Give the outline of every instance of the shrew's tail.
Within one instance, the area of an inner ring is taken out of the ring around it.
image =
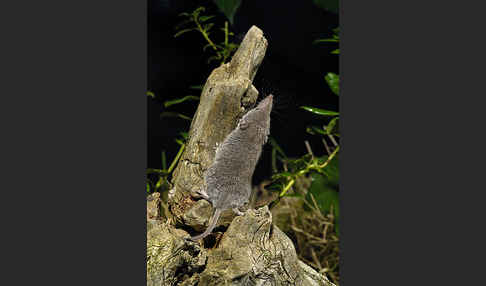
[[[210,234],[215,227],[219,218],[220,214],[221,214],[222,210],[218,208],[217,207],[209,223],[209,225],[208,227],[203,233],[196,236],[189,238],[193,241],[196,241],[205,237]]]

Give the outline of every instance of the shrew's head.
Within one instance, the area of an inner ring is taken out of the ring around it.
[[[247,112],[240,120],[237,127],[239,129],[243,132],[246,133],[258,143],[262,144],[266,143],[270,128],[270,114],[272,109],[273,99],[273,95],[269,95],[261,101],[259,103],[256,107]]]

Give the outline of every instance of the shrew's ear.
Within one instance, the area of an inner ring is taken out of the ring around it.
[[[241,119],[239,123],[239,128],[243,130],[246,130],[244,129],[248,128],[249,124],[246,120],[242,119]]]

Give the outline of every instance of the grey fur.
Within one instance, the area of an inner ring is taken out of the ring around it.
[[[269,95],[254,108],[245,114],[240,120],[236,128],[228,135],[220,146],[216,150],[215,158],[213,163],[204,174],[205,186],[205,190],[201,190],[201,195],[211,202],[215,212],[205,232],[190,239],[195,241],[209,235],[214,228],[222,211],[228,209],[237,209],[248,202],[251,192],[251,181],[257,163],[262,151],[262,146],[266,143],[270,129],[270,117],[273,101],[273,96]]]

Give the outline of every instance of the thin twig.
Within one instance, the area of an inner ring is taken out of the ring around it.
[[[317,264],[319,270],[322,269],[322,265],[320,263],[319,259],[317,257],[313,248],[311,248],[311,255],[315,263],[316,264]]]
[[[328,134],[329,138],[330,138],[334,145],[334,146],[338,146],[338,144],[336,140],[335,140],[333,135],[332,134]]]
[[[325,147],[326,151],[328,155],[332,153],[331,152],[327,143],[325,139],[323,137],[322,141]]]
[[[306,141],[308,140],[304,141],[306,148],[308,152],[312,157],[312,159],[314,159],[314,155],[312,151],[311,147],[308,141]]]

